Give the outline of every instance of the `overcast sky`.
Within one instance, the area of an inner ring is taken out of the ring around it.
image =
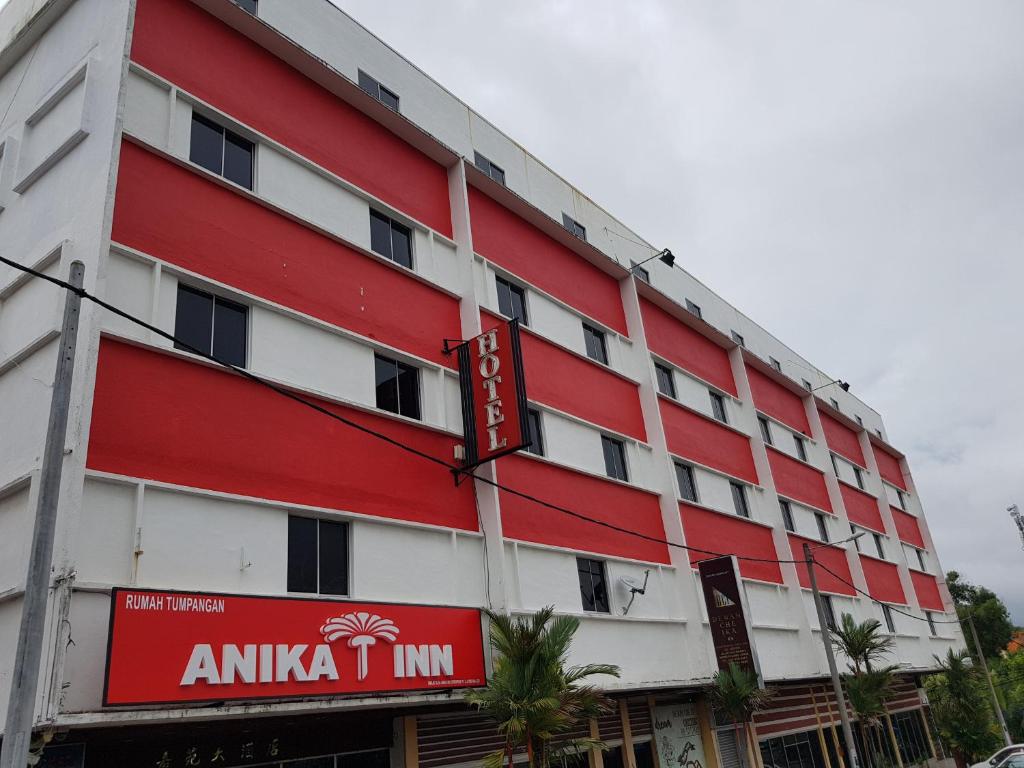
[[[339,5],[650,242],[672,248],[684,267],[825,371],[851,382],[852,391],[883,414],[892,443],[906,452],[945,568],[996,589],[1024,625],[1024,550],[1005,508],[1015,500],[1024,508],[1022,289],[1024,280],[1024,2],[853,2],[629,2],[606,0],[488,2],[465,0],[335,0]]]

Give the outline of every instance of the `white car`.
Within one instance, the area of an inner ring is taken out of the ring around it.
[[[1012,765],[1000,766],[1005,762],[1009,762],[1008,758],[1016,756],[1024,755],[1024,744],[1015,744],[1001,749],[994,754],[987,760],[974,764],[969,768],[997,768],[998,765],[1002,768],[1019,768],[1016,764]]]

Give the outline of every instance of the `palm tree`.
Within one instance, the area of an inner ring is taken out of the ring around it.
[[[970,653],[965,649],[955,652],[950,648],[945,658],[933,657],[941,672],[931,676],[925,682],[925,686],[938,729],[944,741],[968,764],[996,749],[1001,741],[998,727],[995,722],[978,670],[970,662]]]
[[[862,670],[861,664],[867,671],[871,671],[872,663],[891,653],[895,642],[893,637],[881,634],[881,623],[875,619],[869,619],[858,624],[849,613],[843,613],[838,627],[830,629],[833,647],[843,652],[852,663],[852,670],[858,675]]]
[[[596,675],[620,676],[616,665],[596,664],[567,667],[567,659],[573,636],[579,627],[579,619],[571,616],[554,616],[554,608],[549,606],[531,615],[517,618],[490,612],[490,643],[496,654],[492,675],[486,688],[468,693],[468,700],[497,722],[499,731],[505,738],[504,748],[484,758],[486,768],[498,768],[506,761],[511,768],[515,750],[525,747],[531,768],[549,768],[552,757],[604,747],[597,739],[566,739],[563,735],[582,722],[612,709],[611,701],[597,688],[582,681]]]
[[[713,679],[713,686],[710,691],[711,698],[715,708],[733,720],[736,731],[736,744],[741,766],[746,766],[746,748],[756,749],[749,727],[749,722],[754,712],[765,708],[774,695],[774,691],[760,686],[757,675],[751,670],[732,662],[727,669],[719,670]]]

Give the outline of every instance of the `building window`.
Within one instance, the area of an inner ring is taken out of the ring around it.
[[[577,566],[583,610],[594,612],[610,613],[610,608],[606,583],[605,562],[589,558],[577,557]]]
[[[586,351],[588,357],[601,363],[607,365],[608,361],[604,332],[584,322],[582,325]]]
[[[892,612],[890,606],[882,603],[882,610],[885,623],[889,633],[895,634],[896,633]]]
[[[330,595],[348,595],[348,524],[344,523],[289,515],[288,520],[287,591]]]
[[[399,112],[399,96],[395,93],[381,84],[378,80],[359,69],[358,74],[358,85],[365,92],[395,112]]]
[[[189,351],[196,350],[214,357],[220,361],[239,367],[246,367],[247,319],[248,310],[245,306],[179,283],[177,293],[174,336],[181,342],[175,341],[175,347]]]
[[[825,615],[826,627],[832,630],[836,629],[837,625],[832,596],[830,595],[821,595],[822,603]]]
[[[859,415],[855,415],[855,418],[859,426],[862,428],[864,427],[863,419]]]
[[[504,170],[492,162],[482,154],[475,151],[474,156],[474,165],[485,173],[493,180],[504,186],[506,183]]]
[[[731,492],[735,511],[738,516],[745,518],[749,518],[750,514],[747,502],[745,488],[741,483],[734,482],[730,482]]]
[[[420,419],[419,378],[417,368],[408,364],[376,354],[375,365],[376,408],[416,419]]]
[[[830,398],[830,403],[833,408],[837,411],[839,411],[840,410],[838,401],[833,398]]]
[[[410,269],[413,265],[412,254],[412,241],[411,232],[409,228],[370,208],[371,250],[400,265]]]
[[[723,423],[727,424],[728,422],[725,407],[724,398],[718,393],[709,390],[709,394],[713,417]]]
[[[702,311],[701,307],[690,300],[686,298],[686,309],[691,313],[697,317],[702,319]]]
[[[587,240],[585,227],[564,213],[562,215],[563,225],[568,231],[578,238],[585,241]]]
[[[678,484],[681,498],[687,501],[697,503],[699,502],[696,482],[692,466],[684,464],[678,463],[675,465]]]
[[[793,438],[797,456],[802,462],[807,462],[807,456],[804,438],[798,435],[794,435]]]
[[[823,542],[828,543],[830,540],[828,530],[827,522],[824,515],[816,512],[815,515],[819,538]]]
[[[830,457],[834,473],[837,478],[840,478],[840,473],[838,463],[835,455],[830,453]]]
[[[253,169],[254,143],[193,111],[192,116],[190,143],[190,161],[247,189],[253,189]]]
[[[676,398],[676,392],[673,373],[671,368],[662,364],[656,362],[654,364],[656,375],[658,391],[663,394],[674,399]]]
[[[528,325],[528,319],[526,305],[525,290],[521,287],[497,275],[496,282],[499,312],[510,319],[517,319],[523,327]]]
[[[925,611],[925,616],[929,627],[929,631],[931,636],[936,636],[937,632],[933,614],[931,611]]]
[[[626,461],[625,447],[622,441],[603,435],[602,434],[601,439],[606,471],[608,477],[624,481],[628,481],[628,477]]]
[[[631,273],[644,282],[650,284],[650,275],[647,269],[637,264],[635,261],[631,260]]]
[[[741,347],[745,347],[745,341],[743,336],[738,333],[734,330],[731,330],[731,336],[732,340]]]
[[[877,532],[872,534],[877,554],[880,559],[885,559],[885,553],[882,538]]]
[[[764,417],[759,416],[757,417],[763,441],[768,445],[773,445],[773,441],[769,421]]]
[[[854,538],[853,541],[856,550],[859,554],[861,551],[861,546],[859,538]],[[857,532],[856,526],[850,523],[850,530],[851,536],[856,536]]]
[[[884,439],[882,433],[881,429],[876,429],[875,431],[878,438],[880,439]]]
[[[917,559],[920,571],[927,571],[925,560],[923,552],[919,549],[915,549]]]
[[[802,379],[802,384],[804,388],[808,391],[812,391],[812,387],[811,383],[807,380],[806,379]]]
[[[232,0],[235,4],[247,12],[255,16],[257,13],[258,4],[257,0]]]
[[[773,357],[769,357],[769,361],[771,366],[777,371],[782,372],[781,362]]]
[[[785,530],[792,533],[796,531],[795,524],[793,519],[791,505],[789,501],[781,499],[780,498],[779,503]]]
[[[529,431],[528,436],[531,444],[525,448],[526,451],[535,455],[541,456],[545,455],[542,427],[542,419],[540,411],[530,407],[527,412],[527,418]]]
[[[863,474],[862,470],[858,467],[854,466],[853,469],[857,486],[862,490],[864,490],[864,481]]]
[[[903,491],[899,490],[896,491],[899,505],[902,510],[906,511],[907,507],[906,502],[906,497]]]

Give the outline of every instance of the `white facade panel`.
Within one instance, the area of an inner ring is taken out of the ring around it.
[[[0,592],[24,585],[31,543],[32,525],[33,516],[29,511],[30,497],[30,485],[26,483],[20,488],[0,497]]]
[[[133,484],[109,482],[96,479],[87,479],[83,490],[82,511],[78,534],[77,576],[80,581],[118,585],[131,584],[136,537],[136,519],[140,498],[137,487]]]

